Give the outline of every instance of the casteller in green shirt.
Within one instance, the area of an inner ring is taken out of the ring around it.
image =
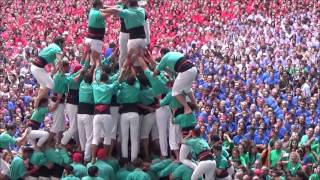
[[[98,172],[98,176],[104,179],[105,180],[111,180],[115,179],[115,173],[113,169],[110,165],[103,161],[99,159],[94,163],[96,164],[89,163],[87,164],[87,168],[88,170],[91,166],[95,166],[98,167],[99,171]]]
[[[79,102],[82,103],[94,104],[94,100],[92,84],[87,83],[84,81],[82,81],[80,85],[79,92]]]
[[[148,174],[141,169],[140,168],[136,168],[135,170],[128,175],[127,180],[151,180],[150,176],[148,175],[150,174]]]
[[[178,60],[179,60],[185,56],[181,53],[177,52],[169,52],[163,56],[159,64],[157,65],[156,70],[160,72],[161,71],[163,71],[167,66],[170,70],[175,71],[175,66]]]
[[[180,114],[173,119],[173,123],[176,124],[178,124],[181,128],[194,127],[195,127],[197,123],[195,115],[192,113],[190,114]]]
[[[69,175],[60,179],[63,180],[79,180],[81,179],[73,175]]]
[[[31,119],[33,121],[35,121],[41,124],[43,121],[47,113],[49,113],[49,108],[47,107],[39,107],[35,109],[32,114]]]
[[[320,180],[320,175],[315,173],[316,174],[312,174],[309,178],[309,180]]]
[[[62,54],[62,50],[61,50],[60,46],[54,43],[51,44],[40,51],[39,56],[48,62],[47,63],[47,64],[54,63],[57,57],[55,56],[58,54]]]
[[[173,171],[171,176],[176,180],[190,180],[193,173],[193,170],[189,167],[183,164],[182,164]]]
[[[139,100],[140,84],[138,80],[135,80],[134,84],[132,85],[130,85],[126,82],[122,82],[119,89],[117,96],[117,101],[120,105],[121,104],[138,103]]]
[[[17,140],[13,137],[7,132],[3,132],[2,134],[1,132],[0,139],[0,148],[5,149],[10,149],[8,148],[12,145],[16,145],[17,144]]]
[[[104,18],[99,10],[100,9],[92,8],[91,7],[89,14],[88,26],[89,28],[104,29],[106,28],[105,18]]]
[[[163,73],[161,73],[157,76],[154,77],[153,74],[153,72],[148,69],[147,68],[144,72],[145,75],[149,81],[151,85],[153,93],[156,96],[163,94],[169,93],[168,92],[169,90],[167,86],[166,85],[168,81],[168,80]]]
[[[194,137],[196,138],[191,138],[187,140],[186,140],[185,144],[191,147],[192,151],[197,155],[198,155],[202,152],[206,150],[210,150],[210,148],[208,144],[204,139],[199,137]]]
[[[121,9],[121,10],[118,15],[120,16],[118,17],[123,18],[126,29],[130,30],[130,29],[138,27],[143,27],[146,21],[145,13],[145,9],[141,7],[129,7],[125,9]]]
[[[72,79],[68,79],[68,75],[67,77],[64,73],[61,73],[60,71],[58,72],[54,75],[53,81],[54,79],[54,83],[53,92],[59,94],[64,94],[68,92],[68,87],[69,81],[73,80]]]
[[[92,85],[94,99],[94,103],[97,104],[108,104],[108,106],[111,102],[112,97],[114,93],[118,90],[119,84],[116,80],[114,83],[110,84],[105,83],[101,82],[93,82]]]
[[[10,179],[13,180],[24,179],[24,175],[25,176],[27,172],[25,166],[23,158],[20,156],[18,155],[14,157],[11,163],[10,170]]]

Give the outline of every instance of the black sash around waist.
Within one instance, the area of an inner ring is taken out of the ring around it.
[[[43,57],[39,56],[38,57],[32,60],[32,64],[40,68],[44,68],[47,63],[47,62]]]
[[[116,107],[120,105],[117,103],[117,96],[115,95],[113,95],[111,101],[110,106]]]
[[[110,109],[109,105],[105,104],[96,104],[94,108],[94,113],[95,115],[100,114],[110,114]]]
[[[124,33],[129,33],[129,30],[125,27],[125,23],[123,18],[120,18],[121,24],[120,31]]]
[[[136,103],[132,103],[128,104],[122,104],[119,109],[119,113],[121,114],[125,113],[134,112],[139,113],[139,109]]]
[[[105,33],[105,28],[94,28],[90,27],[89,26],[88,31],[87,37],[89,38],[103,41]]]
[[[66,103],[71,104],[78,105],[79,103],[79,90],[69,89],[69,91],[66,98]]]
[[[151,113],[151,112],[143,108],[139,107],[138,106],[139,111],[139,115],[146,115],[150,113]],[[157,103],[156,102],[158,101],[155,101],[151,104],[146,106],[152,107],[155,107]]]
[[[181,73],[186,71],[192,68],[193,67],[194,67],[193,63],[185,58],[186,57],[181,57],[176,63],[174,69],[177,72]]]
[[[197,155],[198,160],[200,161],[209,160],[213,160],[213,156],[210,150],[205,150],[201,152]]]
[[[146,38],[145,29],[144,31],[144,26],[138,26],[140,27],[136,27],[128,30],[129,32],[129,39],[144,39]]]
[[[51,99],[53,102],[56,102],[58,98],[57,96],[59,95],[56,93],[54,93]],[[63,94],[61,99],[59,103],[64,103],[65,102],[65,98],[66,98],[64,94]]]
[[[85,103],[81,102],[79,102],[78,109],[78,114],[83,114],[94,115],[95,108],[94,104]]]

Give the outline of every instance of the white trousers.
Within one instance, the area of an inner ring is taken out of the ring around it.
[[[129,134],[130,132],[131,144],[131,161],[135,160],[137,158],[138,152],[138,142],[137,141],[139,137],[139,117],[138,113],[134,112],[127,112],[129,113],[125,113],[121,114],[120,118],[121,130],[122,141],[121,142],[122,155],[124,158],[128,158],[128,148]]]
[[[98,145],[100,140],[101,134],[102,132],[104,139],[103,145],[110,145],[111,143],[111,133],[113,126],[112,127],[113,122],[112,117],[110,114],[95,114],[93,120],[93,137],[92,144],[94,145]]]
[[[46,177],[39,177],[38,180],[52,180],[50,178]]]
[[[192,91],[191,86],[192,88],[192,83],[196,78],[197,74],[197,70],[196,67],[194,67],[184,72],[180,73],[178,73],[178,75],[174,82],[172,90],[172,96],[175,96],[184,93],[189,93]]]
[[[79,138],[80,142],[81,150],[85,152],[84,159],[86,161],[90,161],[91,159],[91,147],[92,141],[93,135],[92,137],[93,121],[93,115],[83,114],[78,114],[77,116],[78,122],[78,126]]]
[[[38,145],[36,146],[40,147],[46,142],[49,137],[49,133],[47,131],[39,130],[31,130],[29,135],[28,136],[28,142],[30,142],[33,146]],[[37,143],[36,144],[36,139],[39,139]]]
[[[87,38],[85,38],[85,44],[90,46],[90,49],[94,51],[95,51],[100,54],[101,52],[102,54],[103,45],[103,41],[95,39]]]
[[[120,32],[119,41],[119,45],[120,47],[119,52],[120,50],[119,63],[119,67],[123,67],[122,66],[125,61],[127,56],[128,50],[127,46],[129,38],[129,33],[126,33]]]
[[[168,136],[169,122],[172,116],[171,110],[170,110],[169,106],[162,106],[156,110],[156,120],[159,136],[159,142],[160,146],[161,156],[168,156]]]
[[[158,139],[159,136],[157,127],[156,122],[156,117],[155,113],[150,113],[143,116],[142,117],[141,125],[140,138],[143,139],[148,139],[149,137],[150,132],[153,141],[157,139]]]
[[[54,82],[51,76],[47,73],[45,69],[43,68],[38,67],[32,64],[30,68],[30,70],[32,74],[37,81],[40,86],[40,88],[45,88],[52,89],[54,85]]]
[[[198,178],[202,178],[204,180],[214,180],[215,178],[215,173],[216,165],[215,161],[211,160],[206,160],[204,161],[200,161],[198,165],[194,171],[191,177],[191,180],[198,180]]]
[[[65,145],[69,142],[72,137],[76,136],[78,131],[77,120],[77,116],[78,106],[76,105],[67,103],[66,106],[66,111],[69,121],[69,128],[65,133],[64,131],[64,135],[61,141],[61,144]]]
[[[179,150],[180,147],[179,146],[181,142],[181,129],[179,125],[175,124],[173,124],[171,120],[170,118],[169,125],[169,144],[170,150]]]
[[[191,150],[189,146],[185,144],[182,144],[180,148],[179,157],[179,161],[183,164],[193,169],[193,170],[196,169],[197,166],[196,163],[192,162],[189,158],[188,160],[189,153],[190,155]]]
[[[50,132],[55,133],[63,132],[65,129],[65,112],[64,114],[65,104],[63,103],[59,103],[58,107],[57,108],[53,113],[52,117],[53,119],[53,123],[50,129]]]
[[[118,139],[117,138],[118,129],[120,129],[118,126],[119,123],[120,125],[120,121],[119,118],[120,120],[119,107],[117,106],[111,106],[110,109],[110,113],[112,117],[112,125],[110,124],[112,127],[111,135],[111,139],[116,140],[114,139]]]

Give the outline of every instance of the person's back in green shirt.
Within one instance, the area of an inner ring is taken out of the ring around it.
[[[10,179],[12,180],[16,180],[20,178],[23,179],[27,172],[25,167],[24,160],[19,156],[15,156],[11,163],[10,170]]]
[[[100,11],[99,10],[95,8],[91,8],[91,9],[89,13],[88,27],[91,28],[101,29],[105,29],[106,26],[105,19],[102,15]]]
[[[61,50],[60,46],[56,45],[58,44],[53,43],[51,44],[40,51],[39,56],[43,58],[43,59],[47,61],[48,64],[53,63],[54,63],[57,57],[55,56],[58,54],[62,54],[62,50]]]
[[[0,139],[0,148],[5,149],[9,149],[11,145],[15,145],[17,144],[17,140],[13,137],[7,132],[3,132],[2,134],[1,132]]]
[[[140,168],[136,168],[135,170],[128,175],[127,180],[151,180],[150,176],[148,175],[150,174],[148,174],[141,169]]]

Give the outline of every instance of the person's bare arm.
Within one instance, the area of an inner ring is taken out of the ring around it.
[[[109,7],[111,8],[102,9],[100,10],[101,14],[105,14],[107,16],[112,15],[116,15],[120,13],[121,11],[121,10],[115,7]]]

